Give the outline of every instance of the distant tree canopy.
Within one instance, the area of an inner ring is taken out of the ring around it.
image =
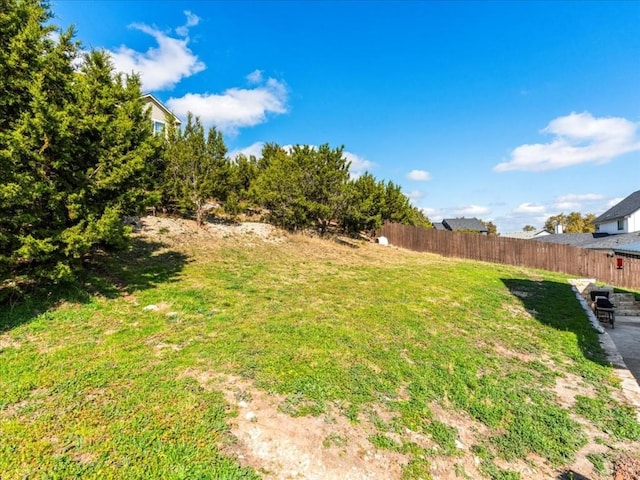
[[[523,231],[526,232],[532,232],[536,231],[536,227],[531,225],[526,225],[523,227]]]
[[[349,232],[378,229],[385,220],[429,227],[430,222],[420,211],[410,205],[410,201],[393,182],[376,181],[369,172],[356,179],[350,179],[349,164],[343,154],[343,147],[333,149],[326,145],[315,147],[297,145],[287,150],[275,144],[267,144],[263,149],[261,158],[257,163],[258,173],[250,189],[252,201],[257,205],[268,210],[270,221],[284,228],[295,230],[313,227],[324,233],[333,221]],[[242,164],[237,161],[237,169]]]
[[[497,236],[497,228],[495,224],[494,225],[492,221],[481,221],[485,226],[487,228],[488,232],[487,234],[490,236]]]
[[[544,228],[550,232],[555,232],[558,225],[562,225],[564,233],[589,233],[595,231],[595,223],[596,215],[591,213],[583,215],[578,212],[572,212],[567,215],[563,213],[550,217],[545,221]]]
[[[322,232],[326,231],[330,221],[338,219],[345,206],[345,186],[349,177],[348,169],[349,165],[343,155],[343,147],[332,149],[326,144],[317,148],[297,145],[288,150],[277,145],[269,144],[263,149],[262,160],[263,169],[252,184],[252,195],[256,203],[269,211],[268,217],[272,223],[287,229],[295,230],[315,226]]]
[[[432,226],[428,218],[418,209],[412,206],[408,198],[401,192],[401,188],[392,182],[377,181],[370,173],[367,172],[361,176],[349,182],[346,187],[348,200],[346,209],[343,213],[342,221],[346,230],[352,232],[377,230],[386,221],[428,228]]]

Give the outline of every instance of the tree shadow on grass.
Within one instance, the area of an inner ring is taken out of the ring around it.
[[[75,282],[64,284],[28,286],[19,291],[5,292],[0,302],[0,334],[30,321],[34,318],[63,302],[86,303],[96,296],[114,298],[152,288],[159,284],[176,281],[179,274],[188,261],[187,255],[170,249],[165,243],[133,238],[129,250],[115,253],[97,252],[83,266]]]
[[[571,285],[552,281],[537,281],[525,279],[501,279],[512,294],[518,298],[526,310],[540,323],[554,328],[560,331],[570,331],[574,333],[577,340],[578,346],[585,358],[601,365],[609,365],[599,342],[598,334],[593,328],[586,314],[576,297]]]

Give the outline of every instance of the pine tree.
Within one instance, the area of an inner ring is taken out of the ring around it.
[[[382,220],[385,191],[385,187],[383,182],[376,181],[374,176],[367,172],[356,179],[349,182],[348,191],[348,206],[342,220],[344,226],[347,231],[354,233],[362,231],[370,231],[378,229],[382,226]]]
[[[208,200],[215,198],[224,202],[229,190],[230,166],[226,156],[227,150],[221,133],[214,128],[209,129],[206,141],[203,126],[198,118],[189,113],[184,131],[171,131],[165,153],[166,171],[166,192],[184,212],[194,212],[199,226],[203,224]]]
[[[271,221],[277,225],[292,230],[314,227],[324,234],[330,222],[341,217],[346,207],[346,187],[349,176],[348,169],[349,165],[344,157],[342,148],[331,149],[327,144],[317,148],[306,145],[297,145],[288,150],[275,145],[268,144],[263,149],[262,158],[258,165],[262,170],[252,187],[253,197],[258,204],[269,210]]]
[[[146,176],[147,160],[155,154],[149,124],[143,108],[138,78],[115,75],[106,54],[92,51],[83,60],[80,74],[75,70],[74,63],[78,58],[78,46],[73,40],[73,30],[62,32],[47,23],[52,15],[47,3],[34,0],[1,0],[0,20],[0,91],[12,93],[0,96],[0,225],[0,273],[5,277],[23,273],[56,279],[69,278],[82,258],[97,247],[122,246],[128,234],[121,221],[122,214],[136,208],[144,194],[141,182]]]

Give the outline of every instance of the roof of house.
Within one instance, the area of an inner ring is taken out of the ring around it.
[[[594,249],[606,249],[608,250],[635,243],[640,241],[640,232],[629,233],[625,234],[610,234],[597,232],[595,233],[580,233],[554,234],[537,237],[533,240],[545,242],[565,244],[576,247]]]
[[[499,235],[502,237],[507,238],[530,239],[536,238],[540,236],[547,236],[551,233],[543,229],[541,230],[527,231],[511,232]]]
[[[443,219],[443,223],[445,227],[450,230],[456,231],[461,230],[468,230],[482,232],[488,232],[487,228],[481,221],[476,218],[455,218],[453,219]]]
[[[447,229],[442,222],[436,222],[438,223],[433,223],[433,227],[437,230],[447,230]]]
[[[640,189],[628,196],[595,219],[595,223],[602,223],[611,221],[629,216],[640,209]]]
[[[640,242],[636,242],[638,243],[633,243],[625,245],[621,247],[613,248],[614,252],[619,253],[624,253],[636,255],[640,255]]]
[[[181,120],[172,112],[160,101],[156,97],[149,93],[143,95],[142,98],[146,99],[152,102],[166,114],[164,115],[168,115],[172,117],[177,125],[181,125]]]

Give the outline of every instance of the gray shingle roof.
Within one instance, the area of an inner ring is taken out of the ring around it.
[[[444,223],[439,222],[437,223],[433,223],[433,227],[437,230],[447,230],[447,228],[442,224]]]
[[[615,249],[622,246],[632,244],[640,241],[640,232],[633,232],[635,233],[621,234],[593,233],[559,234],[554,234],[535,238],[532,240],[554,243],[566,244],[576,247],[594,249]]]
[[[621,246],[622,247],[613,248],[614,252],[629,253],[639,255],[640,255],[640,242],[636,242],[638,243],[633,243]]]
[[[602,223],[611,221],[629,216],[640,209],[640,189],[628,196],[595,219],[595,223]]]
[[[481,232],[488,232],[487,228],[481,221],[476,218],[456,218],[452,219],[443,219],[444,226],[450,230],[456,231],[457,230],[471,230]]]

